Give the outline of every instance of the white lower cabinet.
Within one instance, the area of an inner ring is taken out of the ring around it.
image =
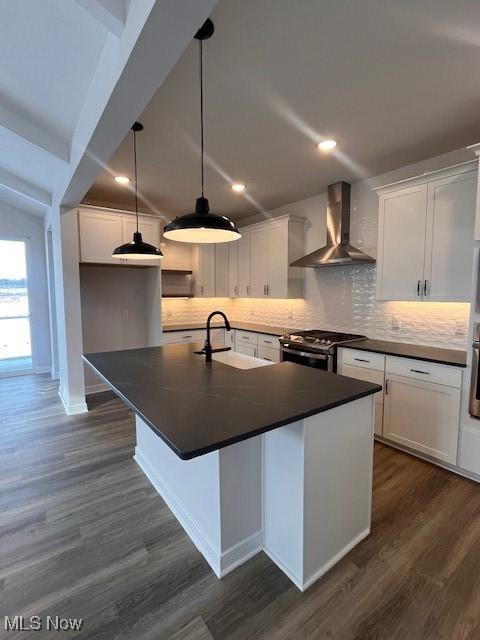
[[[177,331],[165,331],[163,335],[163,345],[197,342],[204,342],[206,338],[206,329],[191,329],[193,330]],[[211,335],[210,335],[212,346],[220,346],[226,344],[225,329],[220,327],[211,328]]]
[[[280,350],[275,348],[267,347],[259,345],[257,349],[257,357],[262,359],[276,363],[280,363]]]
[[[341,370],[341,375],[377,384],[384,386],[384,371],[379,371],[347,364],[343,364]],[[383,391],[375,394],[374,434],[382,436],[383,432]]]
[[[338,352],[337,370],[339,374],[379,384],[383,386],[383,391],[375,394],[375,434],[383,439],[451,465],[456,465],[459,429],[462,370],[457,367],[352,349],[340,348]]]
[[[239,353],[253,357],[257,357],[257,348],[254,344],[250,344],[243,342],[238,342],[240,343],[236,343],[235,350],[238,354]]]
[[[459,425],[460,399],[460,389],[444,385],[387,373],[386,379],[383,436],[397,443],[447,463],[456,465]]]

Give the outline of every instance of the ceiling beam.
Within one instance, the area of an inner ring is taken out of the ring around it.
[[[0,168],[0,189],[10,191],[16,195],[29,200],[37,204],[47,207],[51,206],[52,198],[49,192],[5,170]]]
[[[125,0],[75,0],[83,9],[112,33],[120,38],[125,26],[126,13],[125,8]]]

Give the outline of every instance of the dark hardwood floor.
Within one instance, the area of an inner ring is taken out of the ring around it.
[[[93,397],[91,413],[73,417],[65,416],[54,384],[46,375],[0,379],[0,603],[0,639],[23,634],[4,630],[3,615],[54,615],[85,618],[81,632],[38,632],[32,636],[81,639],[268,640],[326,639],[331,640],[478,640],[480,636],[480,486],[390,448],[376,444],[374,478],[374,513],[372,534],[303,595],[263,553],[219,582],[133,461],[134,424],[132,415],[121,402],[108,393]]]

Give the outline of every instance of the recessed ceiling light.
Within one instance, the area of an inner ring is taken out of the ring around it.
[[[246,187],[246,185],[241,183],[233,183],[231,186],[232,190],[238,193],[245,191]]]
[[[332,139],[327,139],[329,140],[324,140],[319,143],[318,145],[318,149],[322,151],[327,151],[327,152],[332,150],[337,146],[337,142],[336,141]]]
[[[127,176],[123,176],[119,175],[121,176],[115,176],[115,181],[120,184],[123,185],[129,184],[130,180]]]

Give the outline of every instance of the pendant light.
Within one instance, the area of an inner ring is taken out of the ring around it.
[[[214,26],[211,20],[207,20],[194,36],[199,42],[200,97],[201,147],[201,197],[196,200],[195,212],[184,215],[176,218],[166,225],[164,229],[164,237],[171,240],[189,243],[217,243],[228,242],[239,239],[241,236],[234,222],[225,216],[210,213],[208,199],[204,197],[204,116],[203,93],[203,40],[209,39],[213,35]]]
[[[138,202],[137,167],[136,136],[137,132],[143,131],[144,126],[140,123],[136,121],[131,128],[133,132],[134,173],[135,212],[136,214],[136,230],[133,234],[133,240],[114,249],[111,257],[118,258],[128,258],[138,260],[149,260],[162,258],[163,254],[159,249],[152,245],[147,243],[142,240],[142,235],[139,231]]]

